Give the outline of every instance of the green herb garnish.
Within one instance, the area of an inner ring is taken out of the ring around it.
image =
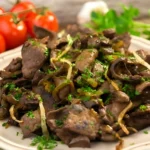
[[[92,98],[89,96],[83,96],[82,95],[81,100],[85,102],[90,100]]]
[[[146,131],[143,131],[144,134],[148,134],[148,131],[144,130]]]
[[[6,122],[5,122],[1,125],[4,127],[6,127],[8,123]]]
[[[99,81],[100,83],[104,83],[106,81],[104,79],[100,78]]]
[[[49,74],[53,73],[53,70],[52,72],[49,68],[47,71],[48,75]]]
[[[99,130],[98,133],[101,134],[102,134],[102,130]]]
[[[28,111],[26,115],[27,115],[27,117],[31,118],[35,118],[34,113],[33,115],[33,111]]]
[[[8,83],[4,85],[4,88],[6,88],[10,90],[10,91],[15,89],[16,85],[12,83]]]
[[[147,106],[145,105],[140,105],[139,109],[142,111],[143,111],[147,110]]]
[[[84,92],[95,93],[96,91],[97,90],[93,89],[89,86],[84,86],[86,87],[82,87],[81,90]]]
[[[87,80],[87,79],[92,77],[93,75],[93,74],[89,69],[85,69],[84,71],[85,72],[81,74],[83,75],[81,75],[83,79]]]
[[[69,94],[68,97],[68,101],[72,101],[72,94]]]
[[[145,78],[143,77],[142,76],[141,81],[145,82],[146,81],[150,82],[150,78]]]
[[[44,55],[48,57],[49,55],[49,51],[47,47],[44,52]]]
[[[135,91],[135,95],[140,95],[140,92],[136,90]]]
[[[109,104],[112,97],[112,95],[113,94],[109,93],[106,100],[105,100],[104,104],[107,105]]]
[[[139,16],[139,12],[138,8],[133,7],[132,5],[128,6],[122,5],[122,13],[117,13],[115,10],[111,9],[105,14],[104,14],[99,11],[93,11],[91,14],[91,22],[87,24],[86,25],[86,26],[95,30],[99,32],[103,31],[104,29],[108,29],[112,28],[116,30],[116,32],[120,34],[123,33],[129,32],[130,34],[138,36],[143,35],[145,35],[148,39],[150,36],[150,24],[147,24],[133,20]]]
[[[41,103],[43,100],[40,95],[37,94],[36,97]]]
[[[19,132],[16,132],[16,136],[20,135],[19,134]]]
[[[53,84],[50,85],[50,89],[52,92],[55,88],[55,85]]]
[[[135,91],[134,87],[130,84],[124,84],[123,89],[122,87],[122,91],[126,93],[131,99],[135,97]]]
[[[58,127],[62,127],[64,123],[63,122],[62,120],[55,120],[55,122]]]
[[[37,145],[37,150],[42,150],[47,149],[51,150],[57,146],[57,144],[56,139],[55,141],[52,137],[48,138],[44,137],[46,136],[38,136],[34,138],[31,144],[31,146],[33,146]]]
[[[14,97],[18,102],[22,96],[22,94],[20,93],[16,93],[14,96]]]
[[[107,109],[106,111],[109,116],[113,117],[113,115],[111,111]]]

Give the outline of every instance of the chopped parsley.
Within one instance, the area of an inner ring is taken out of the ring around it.
[[[90,100],[92,98],[89,96],[83,96],[82,95],[81,100],[85,102]]]
[[[49,68],[47,71],[48,75],[49,74],[53,73],[53,70],[52,72]]]
[[[12,83],[8,83],[4,85],[4,88],[6,88],[10,90],[10,91],[15,89],[16,85]]]
[[[54,84],[50,84],[50,90],[53,91],[55,89],[55,85]]]
[[[92,87],[86,86],[84,87],[82,87],[81,90],[85,92],[95,93],[96,91],[97,90],[90,88]]]
[[[129,77],[127,76],[123,78],[125,79],[124,80],[128,81],[129,79]]]
[[[66,84],[68,84],[72,82],[71,80],[67,79],[63,82]]]
[[[44,136],[38,136],[36,137],[35,137],[30,145],[33,146],[37,145],[37,150],[39,150],[50,149],[50,150],[56,147],[57,145],[56,139],[55,141],[52,137],[47,138]]]
[[[14,97],[18,102],[22,96],[22,94],[20,93],[16,93],[14,96]]]
[[[68,46],[71,46],[73,43],[75,39],[73,38],[69,35],[67,35]]]
[[[128,56],[128,59],[133,60],[135,60],[135,57],[133,56]]]
[[[19,132],[16,132],[16,136],[20,135],[19,134]]]
[[[98,133],[101,134],[102,134],[102,130],[99,130]]]
[[[83,83],[81,78],[79,79],[77,79],[77,84],[82,85]]]
[[[1,125],[4,127],[5,127],[9,124],[6,122],[5,122]]]
[[[69,54],[65,54],[61,57],[64,58],[69,59],[73,57]]]
[[[103,94],[109,93],[109,90],[105,89],[103,90]]]
[[[91,126],[94,126],[94,122],[92,120],[90,123]]]
[[[136,91],[132,85],[130,84],[125,84],[122,89],[122,91],[126,93],[132,100],[135,96],[140,95],[140,92]]]
[[[106,81],[104,79],[100,78],[99,81],[100,83],[104,83]]]
[[[114,56],[112,55],[107,55],[106,59],[109,61],[113,61],[114,60]]]
[[[35,98],[35,94],[32,92],[31,91],[30,95],[29,95],[26,97],[30,100]]]
[[[85,72],[81,74],[83,75],[81,75],[83,79],[87,79],[92,77],[93,75],[93,74],[90,70],[86,68],[84,71]]]
[[[28,39],[28,40],[32,46],[39,46],[41,44],[36,40],[32,39]]]
[[[113,94],[109,93],[106,100],[105,100],[104,104],[107,105],[109,104],[112,97],[112,95]]]
[[[143,77],[142,76],[141,81],[145,82],[146,81],[150,82],[150,78],[145,78]]]
[[[45,56],[49,56],[49,52],[48,48],[46,48],[44,54]]]
[[[68,101],[72,101],[72,94],[69,94],[68,97]]]
[[[33,111],[28,111],[26,115],[27,115],[27,117],[31,118],[35,118],[34,113],[33,115]]]
[[[41,103],[43,100],[40,95],[37,94],[36,97]]]
[[[140,105],[139,109],[142,111],[143,111],[147,110],[147,106],[145,105]]]
[[[108,109],[106,111],[109,116],[113,117],[113,116],[112,112]]]
[[[135,91],[135,95],[140,95],[140,92],[136,90]]]
[[[144,134],[148,134],[148,131],[144,130],[146,131],[143,131]]]
[[[62,127],[64,123],[63,122],[62,120],[55,120],[55,122],[58,127]]]

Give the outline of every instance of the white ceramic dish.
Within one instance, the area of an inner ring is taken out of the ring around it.
[[[5,150],[36,150],[36,147],[32,147],[30,146],[31,140],[30,138],[24,139],[22,139],[22,136],[21,131],[19,128],[15,127],[10,127],[7,129],[6,130],[3,126],[2,128],[2,123],[6,121],[0,121],[0,148],[1,148]],[[150,133],[150,127],[148,128],[147,128],[137,133],[124,138],[124,149],[122,150],[150,150]],[[0,55],[0,70],[7,66],[12,59],[18,56],[20,56],[20,51],[21,47],[19,47],[12,51],[8,51]],[[130,49],[132,50],[143,49],[149,51],[150,51],[150,41],[148,41],[144,39],[136,37],[132,37],[132,39]],[[92,149],[83,149],[86,150],[115,150],[116,144],[118,144],[114,142],[110,143],[102,142],[98,142],[96,143],[92,143],[91,148]],[[58,146],[54,149],[57,150],[71,150],[70,148],[63,144],[58,144]],[[72,150],[83,150],[82,148],[73,148]],[[144,134],[144,132],[142,131],[148,131],[149,133],[149,134]],[[16,133],[19,132],[19,134],[17,137]]]

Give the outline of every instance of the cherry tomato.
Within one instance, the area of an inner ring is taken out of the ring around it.
[[[0,7],[0,14],[4,13],[4,9]]]
[[[46,12],[45,10],[43,14],[43,12],[41,13],[33,12],[33,11],[29,13],[25,22],[28,29],[29,34],[33,37],[35,37],[34,31],[33,26],[34,28],[34,25],[45,28],[45,29],[50,30],[56,32],[58,31],[58,22],[57,18],[53,13],[48,10],[46,10]]]
[[[22,1],[24,2],[20,2],[13,6],[11,10],[9,11],[14,12],[19,12],[24,10],[31,9],[35,8],[34,4],[32,2],[28,1]],[[22,18],[24,17],[25,18],[28,13],[23,13],[18,16]]]
[[[23,21],[17,22],[15,24],[14,19],[12,15],[4,15],[6,16],[1,16],[0,19],[0,34],[2,34],[5,40],[6,44],[6,49],[11,49],[16,47],[24,43],[26,39],[27,35],[27,29]]]
[[[4,52],[6,50],[6,46],[4,38],[0,33],[0,53]]]

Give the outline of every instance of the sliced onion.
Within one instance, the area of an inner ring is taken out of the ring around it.
[[[68,72],[67,75],[67,79],[70,79],[71,78],[72,70],[72,65],[70,61],[65,59],[60,59],[61,62],[64,62],[68,64],[69,66]]]
[[[39,101],[39,107],[40,111],[41,123],[42,132],[45,137],[49,138],[49,133],[47,128],[46,121],[45,109],[43,105],[43,101],[40,95],[37,94],[36,97]]]
[[[122,150],[123,148],[124,141],[121,139],[120,140],[117,146],[116,145],[116,150]]]
[[[41,125],[42,131],[44,136],[48,138],[49,137],[49,133],[47,128],[46,121],[45,109],[43,105],[43,103],[41,100],[39,103],[40,112],[41,118]]]
[[[11,118],[15,121],[19,123],[21,123],[24,121],[20,120],[19,120],[15,117],[14,112],[15,112],[14,109],[14,105],[12,105],[9,110]]]
[[[57,58],[54,58],[54,57],[50,59],[50,62],[52,66],[56,69],[56,67],[54,63],[54,61],[57,61]]]
[[[118,91],[119,91],[119,88],[117,84],[109,78],[107,74],[108,72],[108,66],[107,68],[104,75],[105,75],[105,77],[110,84]]]
[[[150,70],[150,65],[144,60],[134,51],[132,52],[134,56],[135,57],[137,62],[144,66]]]
[[[128,127],[126,128],[136,133],[138,132],[138,130],[132,127]]]
[[[129,134],[129,132],[125,125],[122,123],[122,120],[127,111],[132,107],[132,103],[130,100],[130,102],[127,106],[127,108],[126,106],[120,114],[119,114],[118,118],[118,122],[123,131],[127,134]]]
[[[69,34],[67,35],[68,43],[68,44],[65,49],[57,58],[58,59],[59,59],[64,55],[70,50],[73,43],[73,40]]]

